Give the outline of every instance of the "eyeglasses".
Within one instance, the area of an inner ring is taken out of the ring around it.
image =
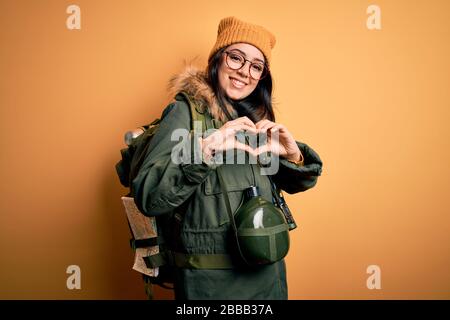
[[[266,64],[261,62],[252,62],[244,58],[244,56],[236,52],[229,51],[225,51],[226,57],[226,63],[228,67],[234,70],[238,70],[244,67],[245,63],[248,61],[250,62],[249,71],[251,77],[255,80],[260,80],[264,78],[268,73],[268,68]]]

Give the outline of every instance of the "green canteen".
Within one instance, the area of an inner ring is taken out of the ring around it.
[[[289,229],[284,216],[280,209],[273,204],[262,197],[259,192],[258,187],[252,186],[244,190],[244,201],[235,214],[235,221],[237,229],[238,240],[241,254],[246,262],[251,265],[260,265],[273,263],[280,260],[285,257],[289,249]]]

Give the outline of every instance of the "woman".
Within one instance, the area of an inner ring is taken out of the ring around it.
[[[268,176],[261,173],[257,164],[217,163],[215,156],[222,151],[239,149],[255,156],[267,150],[279,155],[279,168],[271,177],[278,187],[289,193],[304,191],[314,186],[322,170],[322,163],[318,155],[304,143],[296,142],[285,126],[276,123],[271,103],[272,85],[270,70],[270,54],[275,42],[275,37],[263,27],[248,23],[230,16],[219,23],[217,42],[211,51],[206,72],[190,67],[170,81],[175,93],[182,91],[188,94],[197,107],[198,111],[211,119],[216,131],[199,139],[202,156],[201,162],[188,161],[179,163],[170,158],[179,141],[172,141],[171,136],[176,129],[192,130],[189,105],[181,98],[164,109],[162,122],[149,147],[149,151],[137,176],[133,181],[133,188],[136,204],[143,213],[161,218],[180,211],[175,220],[179,222],[178,228],[171,225],[172,235],[165,235],[172,244],[171,249],[179,255],[175,260],[176,270],[175,293],[176,299],[287,299],[286,269],[284,260],[254,268],[245,268],[218,262],[227,257],[233,250],[229,233],[230,225],[223,193],[217,174],[219,166],[226,186],[231,209],[234,213],[241,203],[244,190],[252,185],[257,185],[261,194],[267,201],[272,201],[272,190]],[[278,141],[271,139],[264,147],[254,148],[236,138],[238,132],[257,133],[278,134]]]

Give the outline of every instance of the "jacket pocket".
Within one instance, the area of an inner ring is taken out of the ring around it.
[[[225,182],[233,215],[242,203],[245,189],[256,183],[249,165],[222,165],[221,170],[224,182]],[[207,196],[215,196],[217,199],[217,214],[219,222],[219,227],[230,221],[229,218],[225,203],[225,198],[223,195],[223,190],[218,177],[216,169],[215,171],[211,173],[205,181],[204,186],[204,194]]]
[[[256,183],[249,165],[222,165],[221,170],[223,179],[226,184],[226,188],[228,192],[242,191]],[[222,189],[223,190],[218,178],[217,169],[208,176],[208,177],[205,181],[204,187],[204,191],[205,195],[216,195],[222,193]]]

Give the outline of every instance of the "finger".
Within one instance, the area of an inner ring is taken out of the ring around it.
[[[237,132],[243,130],[243,131],[247,131],[254,134],[257,134],[257,132],[256,128],[252,126],[248,126],[247,124],[236,124],[225,129],[225,132],[226,136],[234,135]]]
[[[280,124],[279,125],[272,127],[268,132],[268,136],[273,137],[275,136],[275,134],[280,138],[291,140],[293,139],[292,136],[286,128],[286,127]]]
[[[271,121],[267,120],[269,119],[265,119],[258,121],[256,124],[256,128],[259,129],[265,124]]]
[[[282,131],[283,127],[282,125],[278,124],[276,125],[271,127],[267,130],[271,133]]]
[[[283,133],[281,130],[282,130],[282,125],[276,125],[270,128],[269,128],[267,132],[268,140],[271,141],[274,139],[275,139],[279,141],[280,138]]]
[[[277,125],[275,122],[273,122],[269,121],[265,123],[259,128],[259,132],[265,132],[271,128]]]
[[[271,128],[271,132],[273,130],[279,130],[281,132],[288,132],[287,128],[283,125],[281,124],[277,124],[276,129],[275,126],[272,130]]]
[[[249,119],[245,117],[241,117],[241,118],[236,119],[228,122],[226,123],[227,127],[231,127],[237,125],[244,124],[249,126],[252,127],[256,128],[254,123]]]
[[[251,127],[252,127],[256,128],[254,122],[250,120],[247,116],[243,116],[243,117],[238,118],[232,121],[233,124],[245,124]]]

